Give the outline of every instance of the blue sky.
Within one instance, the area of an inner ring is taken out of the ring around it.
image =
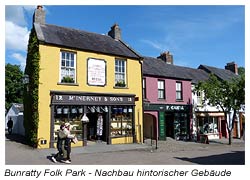
[[[245,67],[245,19],[244,15],[245,11],[244,6],[215,5],[205,6],[193,6],[189,5],[177,6],[172,5],[148,6],[107,6],[79,6],[72,6],[44,6],[46,13],[46,23],[51,24],[84,30],[101,34],[106,34],[114,23],[118,23],[122,31],[122,40],[124,41],[141,55],[155,57],[159,56],[163,51],[170,51],[174,57],[174,64],[189,67],[196,68],[201,64],[223,68],[227,62],[235,61],[240,66]],[[5,6],[5,25],[6,29],[5,38],[5,53],[6,63],[19,64],[23,67],[25,66],[27,43],[29,34],[32,24],[32,16],[36,6]]]

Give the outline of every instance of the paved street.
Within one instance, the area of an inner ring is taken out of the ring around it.
[[[204,144],[193,142],[176,141],[168,137],[167,141],[160,141],[158,144],[159,149],[155,150],[155,145],[151,146],[150,139],[143,144],[115,145],[107,145],[102,143],[98,143],[94,145],[90,145],[86,147],[82,147],[72,148],[72,165],[189,165],[193,164],[200,165],[241,165],[245,164],[245,146],[244,141],[237,139],[233,139],[233,143],[231,146],[227,145],[228,141],[227,139],[223,139],[210,142],[210,144]],[[64,165],[62,162],[54,163],[50,160],[51,154],[56,153],[56,149],[34,149],[26,145],[20,140],[17,138],[6,137],[6,160],[5,165],[12,165]]]

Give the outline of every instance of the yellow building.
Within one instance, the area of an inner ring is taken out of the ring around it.
[[[116,23],[111,29],[107,35],[103,35],[62,27],[51,25],[45,23],[45,12],[40,5],[35,11],[33,20],[34,24],[33,28],[38,42],[39,55],[38,94],[38,110],[37,147],[42,148],[48,148],[55,147],[58,129],[63,122],[69,122],[71,125],[71,133],[76,135],[78,142],[75,146],[84,146],[88,143],[99,141],[106,142],[107,144],[128,143],[142,143],[142,120],[143,116],[142,101],[142,58],[121,40],[120,27]],[[29,90],[33,92],[31,81],[29,83]],[[34,75],[27,70],[26,71],[30,78]]]

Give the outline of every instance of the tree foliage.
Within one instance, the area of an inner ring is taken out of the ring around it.
[[[38,109],[38,103],[39,97],[38,97],[39,75],[40,68],[39,63],[40,58],[39,49],[39,44],[34,28],[32,28],[29,39],[28,50],[26,62],[25,75],[26,73],[29,77],[29,83],[27,86],[27,91],[24,92],[24,121],[25,135],[28,142],[31,146],[37,147],[38,143],[37,133],[38,131],[39,114]]]
[[[236,77],[238,78],[233,78],[229,81],[219,80],[215,75],[211,74],[208,80],[203,82],[199,82],[197,86],[196,87],[196,91],[203,91],[204,93],[204,103],[206,103],[211,106],[218,106],[223,110],[224,114],[225,120],[227,120],[227,127],[229,134],[229,144],[231,144],[231,142],[232,134],[231,134],[234,127],[234,121],[237,114],[241,107],[241,105],[245,104],[245,75]],[[227,119],[232,112],[233,112],[233,114],[232,119]]]
[[[22,81],[23,73],[19,65],[13,65],[8,63],[8,64],[5,65],[5,108],[7,111],[10,107],[12,102],[13,103],[22,103],[23,87]]]
[[[243,67],[239,67],[238,69],[238,73],[241,77],[243,75],[244,77],[245,73],[245,68]]]

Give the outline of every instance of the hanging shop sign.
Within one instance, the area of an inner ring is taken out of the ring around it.
[[[88,71],[87,75],[87,79],[88,85],[95,86],[105,86],[106,84],[106,64],[105,60],[104,60],[89,58],[88,61],[87,73]]]
[[[83,105],[134,105],[135,103],[135,97],[131,96],[103,96],[85,95],[75,95],[61,94],[55,95],[52,95],[52,104],[56,104]]]

